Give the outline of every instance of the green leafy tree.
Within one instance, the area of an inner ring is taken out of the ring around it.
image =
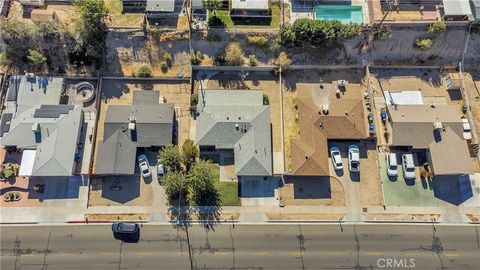
[[[358,24],[343,24],[339,21],[335,20],[315,20],[304,18],[296,20],[293,24],[287,24],[282,27],[280,33],[280,40],[283,45],[288,47],[297,46],[304,46],[308,45],[316,47],[327,45],[333,45],[343,40],[351,38],[359,34],[362,26]]]
[[[47,60],[47,59],[43,54],[36,50],[30,49],[29,48],[27,58],[28,60],[34,67],[39,69],[43,67]]]
[[[188,172],[193,162],[194,164],[196,160],[199,156],[199,151],[197,147],[192,140],[188,139],[183,143],[182,148],[182,154],[183,162]]]
[[[138,73],[139,77],[145,78],[150,77],[151,77],[152,71],[150,68],[151,67],[146,66],[142,66],[141,68],[140,66]]]
[[[104,21],[108,11],[103,0],[76,0],[75,4],[80,14],[80,19],[76,25],[79,38],[78,42],[81,47],[76,50],[83,53],[87,59],[98,59],[102,56],[105,45],[104,32],[106,28]]]
[[[169,200],[174,200],[179,198],[180,194],[181,191],[183,193],[181,194],[186,194],[186,185],[187,183],[185,174],[182,172],[167,171],[166,175],[164,177],[163,182],[162,184],[165,190],[165,192]]]
[[[213,175],[211,169],[212,164],[210,162],[201,160],[193,165],[187,177],[187,201],[190,205],[205,206],[218,206],[219,204],[220,196],[218,191],[214,184]]]
[[[5,51],[6,57],[13,62],[18,61],[22,59],[29,48],[36,46],[36,40],[34,36],[32,27],[22,22],[15,19],[8,20],[4,18],[0,18],[1,39],[2,47]]]
[[[243,65],[244,61],[244,53],[239,43],[237,42],[231,42],[226,46],[224,59],[226,64],[230,66],[239,66]]]
[[[166,167],[167,171],[171,171],[176,172],[180,171],[181,169],[182,156],[179,147],[176,145],[167,145],[160,151],[159,158],[160,162]]]
[[[205,10],[206,10],[213,13],[215,15],[217,12],[222,6],[222,0],[203,0],[202,3],[203,6]]]
[[[48,22],[41,22],[35,26],[35,32],[37,36],[38,39],[46,41],[50,41],[61,38],[61,32],[57,24],[56,23]]]

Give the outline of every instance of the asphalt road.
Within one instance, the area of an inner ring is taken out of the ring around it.
[[[114,238],[109,226],[103,225],[36,227],[1,227],[1,270],[19,269],[24,270],[37,269],[47,270],[84,269],[92,270],[113,269],[190,269],[192,263],[194,269],[429,269],[480,269],[480,243],[479,239],[480,227],[464,226],[459,227],[426,225],[422,226],[360,225],[341,225],[261,225],[257,226],[241,225],[225,225],[217,226],[208,231],[199,226],[191,226],[187,231],[169,226],[144,225],[141,229],[138,243],[126,243]],[[189,254],[189,246],[191,253],[191,262]]]

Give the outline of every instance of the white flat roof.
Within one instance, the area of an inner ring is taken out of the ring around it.
[[[472,15],[472,11],[470,5],[469,0],[443,0],[444,12],[445,15],[455,16],[456,15]]]
[[[35,158],[36,154],[36,150],[24,150],[22,154],[22,158],[20,166],[18,175],[21,176],[30,176],[32,175]]]
[[[422,96],[421,91],[407,91],[393,92],[385,91],[384,95],[385,99],[387,105],[422,105],[424,104]]]
[[[247,10],[268,10],[269,8],[269,1],[267,0],[232,0],[232,9]]]

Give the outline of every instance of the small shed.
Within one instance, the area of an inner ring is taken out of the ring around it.
[[[268,11],[269,9],[269,1],[267,0],[232,0],[231,5],[231,10],[243,10],[262,11]]]

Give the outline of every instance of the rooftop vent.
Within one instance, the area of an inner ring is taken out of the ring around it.
[[[323,104],[322,107],[322,112],[324,115],[328,115],[329,113],[329,104]]]
[[[134,116],[130,116],[128,119],[129,121],[128,126],[128,130],[132,130],[131,131],[136,129],[136,120]]]

